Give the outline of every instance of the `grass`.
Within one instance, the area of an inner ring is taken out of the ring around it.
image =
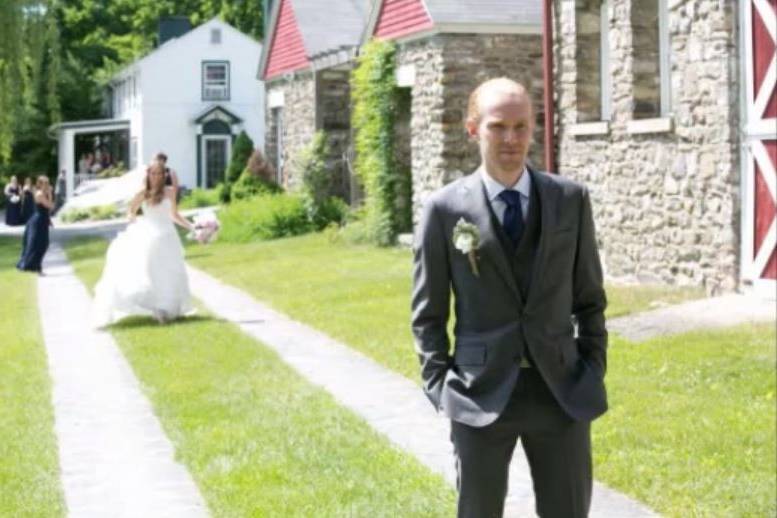
[[[633,495],[669,517],[760,517],[777,515],[775,475],[777,471],[775,389],[775,330],[773,325],[747,325],[726,330],[690,333],[634,344],[616,337],[611,345],[607,378],[611,410],[593,424],[596,479]]]
[[[594,424],[595,475],[599,480],[642,501],[663,514],[676,517],[775,516],[775,504],[775,352],[775,332],[772,326],[744,326],[726,330],[687,334],[635,344],[612,336],[608,377],[611,410]],[[280,310],[323,330],[412,379],[418,379],[409,333],[410,258],[407,251],[331,244],[321,234],[248,245],[216,244],[188,249],[190,262],[272,304]],[[624,312],[647,308],[653,300],[682,300],[697,294],[692,290],[609,288],[611,306]]]
[[[0,238],[0,315],[0,417],[0,512],[0,516],[26,517],[41,516],[53,517],[65,515],[63,496],[59,478],[59,470],[53,411],[51,404],[51,387],[37,309],[36,276],[19,272],[14,268],[20,253],[20,239]]]
[[[386,516],[453,516],[456,493],[439,477],[432,474],[409,455],[399,452],[355,415],[339,406],[330,396],[300,378],[271,351],[239,331],[235,326],[218,320],[203,312],[203,316],[160,327],[148,319],[132,319],[112,328],[112,333],[139,378],[179,456],[195,478],[214,516]],[[99,276],[106,243],[80,240],[69,243],[67,253],[78,275],[91,287]]]
[[[363,352],[383,365],[413,380],[418,380],[418,363],[413,351],[413,340],[410,330],[411,252],[404,249],[333,243],[323,234],[312,234],[288,239],[242,244],[214,243],[205,248],[189,248],[190,263],[270,304],[279,310]],[[630,287],[608,286],[610,305],[608,315],[620,315],[649,308],[655,300],[675,301],[701,295],[697,292],[664,287]]]
[[[693,287],[671,287],[659,285],[620,285],[611,283],[607,285],[606,290],[608,299],[607,318],[613,318],[633,313],[654,309],[668,305],[676,304],[686,301],[706,297],[703,288]]]

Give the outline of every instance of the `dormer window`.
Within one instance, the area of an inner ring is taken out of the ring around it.
[[[229,86],[229,62],[223,61],[213,61],[209,62],[203,62],[202,67],[202,96],[203,100],[229,100],[230,95]]]
[[[211,44],[220,44],[221,42],[221,29],[219,28],[215,28],[211,29],[210,34],[211,35],[210,40]]]

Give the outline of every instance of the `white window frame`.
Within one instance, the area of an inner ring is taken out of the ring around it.
[[[671,116],[671,63],[670,58],[671,50],[669,32],[668,9],[667,0],[658,0],[658,10],[659,24],[658,28],[659,38],[659,62],[660,84],[660,117],[667,117]]]
[[[612,100],[611,91],[612,83],[610,69],[609,26],[609,0],[602,0],[600,8],[600,74],[601,99],[600,102],[601,121],[610,121],[612,117]]]
[[[203,61],[201,69],[202,78],[202,100],[213,101],[224,101],[230,99],[230,61]],[[225,72],[223,84],[220,82],[217,83],[207,78],[208,68],[217,66],[223,67]]]

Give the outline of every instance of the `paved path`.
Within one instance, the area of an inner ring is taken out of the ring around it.
[[[775,322],[777,318],[777,307],[774,299],[764,299],[752,295],[731,294],[722,296],[697,300],[609,320],[607,324],[608,329],[632,341],[643,341],[657,336],[674,334],[691,331],[725,327],[751,322]]]
[[[207,508],[194,482],[185,468],[174,460],[174,449],[162,429],[128,364],[109,333],[93,331],[84,325],[91,303],[87,290],[75,276],[59,245],[51,245],[44,264],[45,277],[39,277],[38,301],[52,384],[56,431],[63,488],[70,517],[127,517],[178,517],[185,518],[207,516]]]
[[[215,314],[238,325],[242,330],[278,352],[281,357],[307,379],[331,393],[340,403],[364,418],[372,427],[386,436],[400,448],[412,454],[433,471],[443,475],[449,483],[455,484],[455,473],[448,421],[435,413],[418,386],[406,378],[383,367],[361,354],[317,331],[290,319],[234,288],[226,285],[201,271],[190,267],[189,272],[192,292]],[[527,464],[521,449],[517,447],[511,470],[506,517],[533,516],[533,493]],[[600,484],[595,484],[591,517],[625,518],[656,516],[644,506]]]

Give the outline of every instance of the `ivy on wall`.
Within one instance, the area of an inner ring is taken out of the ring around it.
[[[365,222],[371,241],[384,246],[393,244],[402,224],[402,215],[396,210],[397,197],[402,181],[394,156],[395,137],[394,130],[396,115],[398,90],[395,81],[395,43],[373,39],[363,47],[351,78],[352,122],[356,155],[355,170],[365,192]]]

